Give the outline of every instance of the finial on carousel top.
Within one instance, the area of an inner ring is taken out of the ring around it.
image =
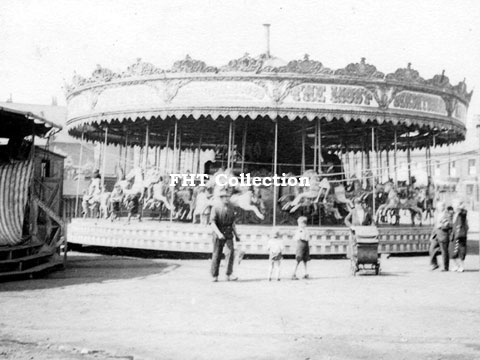
[[[334,73],[335,75],[353,77],[368,78],[379,79],[383,79],[385,75],[381,72],[376,70],[378,69],[373,65],[366,63],[366,58],[362,56],[360,63],[352,63],[346,66],[345,68],[336,70]]]
[[[70,84],[65,83],[63,87],[67,97],[80,88],[109,82],[120,79],[140,78],[154,77],[160,75],[165,77],[167,73],[213,73],[218,74],[224,72],[276,73],[325,76],[333,80],[352,79],[360,81],[383,81],[392,85],[413,85],[453,94],[466,103],[470,102],[473,92],[468,92],[465,79],[454,86],[450,82],[444,70],[427,81],[420,76],[418,71],[412,68],[412,64],[408,63],[406,68],[399,68],[393,73],[385,74],[377,70],[375,66],[367,63],[365,56],[357,63],[352,63],[343,68],[334,70],[324,67],[322,63],[312,59],[306,53],[301,60],[293,60],[287,63],[279,58],[271,56],[269,44],[269,24],[264,24],[267,31],[267,52],[257,57],[253,57],[247,52],[241,57],[230,61],[220,68],[209,66],[204,61],[196,60],[187,54],[184,60],[176,61],[170,70],[165,71],[139,58],[123,72],[117,73],[98,65],[89,78],[82,77],[75,72]]]
[[[397,69],[394,73],[387,74],[386,76],[386,80],[397,81],[409,83],[420,84],[425,84],[425,80],[419,75],[419,72],[411,67],[412,64],[409,61],[406,68],[401,68]]]

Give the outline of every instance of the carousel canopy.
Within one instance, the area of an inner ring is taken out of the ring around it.
[[[300,141],[301,133],[307,131],[307,141],[312,141],[315,122],[320,122],[323,149],[351,151],[368,150],[370,128],[377,130],[377,149],[388,149],[393,147],[395,132],[399,148],[411,148],[452,143],[464,140],[467,110],[473,92],[467,92],[465,80],[453,86],[443,73],[427,80],[409,65],[386,75],[362,58],[359,63],[353,63],[341,69],[332,70],[305,55],[304,59],[286,63],[264,54],[256,58],[246,54],[222,67],[214,67],[188,56],[183,60],[175,62],[171,70],[163,70],[140,59],[123,72],[115,72],[99,66],[88,79],[75,74],[72,83],[66,86],[67,106],[68,110],[67,127],[70,135],[92,141],[103,141],[108,127],[108,143],[123,145],[144,145],[147,126],[149,131],[149,145],[154,146],[172,146],[172,130],[177,120],[182,147],[214,147],[227,142],[229,123],[233,121],[237,130],[235,137],[248,127],[249,134],[267,132],[259,135],[265,139],[271,126],[271,120],[279,121],[280,145],[282,136]]]

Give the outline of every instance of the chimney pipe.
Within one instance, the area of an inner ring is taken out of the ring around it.
[[[266,54],[267,58],[270,58],[270,24],[263,24],[263,25],[265,28],[266,46]]]

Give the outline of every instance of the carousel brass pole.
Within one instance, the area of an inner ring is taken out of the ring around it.
[[[318,173],[321,174],[322,172],[322,163],[323,161],[322,156],[322,152],[321,133],[321,120],[322,119],[318,118],[317,132],[318,140],[318,163]]]
[[[315,122],[314,137],[314,160],[313,169],[316,173],[317,171],[317,162],[318,164],[317,157],[317,148],[318,146],[317,131],[318,133],[317,128],[318,124],[316,123]]]
[[[274,131],[274,176],[277,175],[278,152],[278,116],[274,121],[275,126]],[[273,210],[273,224],[274,228],[276,225],[276,216],[277,210],[276,212],[277,202],[277,187],[274,183]]]
[[[107,145],[108,131],[108,127],[105,127],[105,137],[104,144],[103,155],[102,176],[101,174],[102,180],[102,188],[101,190],[102,194],[104,193],[105,189],[105,180],[106,162],[106,157]]]
[[[76,191],[75,210],[74,214],[76,218],[77,216],[79,199],[80,181],[80,171],[82,166],[83,156],[83,149],[84,135],[84,131],[82,128],[82,132],[80,146],[79,162],[77,174],[77,184]]]
[[[376,174],[377,169],[378,171],[378,166],[375,170],[374,174],[373,167],[372,165],[372,172],[371,170],[372,176],[372,186],[373,194],[372,192],[373,197],[372,206],[372,218],[376,217],[375,216],[376,210],[376,203],[375,205],[376,199],[376,184],[375,186],[376,180],[375,178]],[[376,158],[375,143],[375,131],[374,127],[372,127],[371,131],[371,135],[372,145],[371,143],[372,149],[372,156],[374,153]]]
[[[165,161],[164,172],[165,176],[167,173],[167,169],[169,169],[170,168],[168,160],[169,152],[170,152],[169,149],[170,141],[171,129],[169,128],[167,132],[167,136],[165,150]]]
[[[395,127],[394,132],[394,173],[394,177],[395,189],[398,185],[398,177],[397,158],[397,152],[398,148],[397,137],[397,130]]]
[[[235,166],[235,152],[236,154],[235,147],[235,123],[232,119],[232,137],[231,154],[231,162],[232,172]]]
[[[128,133],[125,133],[125,152],[124,167],[123,171],[125,175],[127,173],[127,169],[128,153]]]
[[[176,155],[177,147],[177,139],[178,125],[178,121],[179,120],[175,119],[174,133],[173,152],[172,170],[171,173],[174,173],[177,166],[176,163],[177,159]],[[175,186],[174,186],[172,187],[171,188],[171,205],[173,208],[175,191]],[[173,220],[173,210],[171,210],[170,213],[170,222],[174,221]]]
[[[146,171],[148,164],[149,146],[149,125],[147,122],[146,127],[145,143],[144,160],[144,171]]]
[[[302,124],[301,136],[302,146],[302,151],[301,170],[301,174],[305,173],[306,169],[306,161],[305,146],[306,140],[305,127],[305,123],[303,119],[301,120]]]
[[[177,164],[175,168],[175,172],[180,172],[180,169],[182,165],[181,163],[182,157],[182,152],[181,148],[182,144],[182,133],[181,130],[178,134],[178,149],[177,151],[178,155],[178,159],[175,160],[178,160]]]
[[[248,125],[247,118],[245,118],[245,123],[243,135],[242,144],[242,155],[241,172],[243,173],[245,168],[245,164],[246,146],[247,139]]]
[[[228,141],[227,158],[227,169],[229,169],[231,165],[231,153],[232,135],[232,121],[230,118],[229,125],[229,137]]]
[[[387,181],[390,181],[390,157],[389,150],[387,147],[386,154],[386,159],[387,175]]]
[[[196,172],[199,173],[200,171],[201,158],[200,160],[201,153],[201,148],[202,144],[203,134],[201,134],[200,137],[198,147],[198,152],[197,161]]]
[[[407,152],[408,176],[408,185],[411,185],[411,160],[410,143],[410,135],[408,135],[407,140]]]

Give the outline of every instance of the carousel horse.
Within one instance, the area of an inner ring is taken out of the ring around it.
[[[265,217],[262,212],[265,210],[264,204],[261,199],[258,195],[258,191],[256,195],[253,186],[247,189],[243,189],[237,192],[232,194],[230,198],[230,203],[235,207],[237,207],[245,211],[250,211],[254,213],[259,219],[263,220]],[[255,205],[259,205],[260,209]]]
[[[214,203],[213,195],[207,188],[202,186],[203,187],[198,187],[194,190],[192,206],[191,207],[189,216],[194,224],[197,222],[197,218],[199,217],[200,224],[207,225],[208,223],[208,218],[210,214],[210,210]]]
[[[281,209],[285,211],[290,211],[290,213],[294,213],[299,207],[304,206],[308,206],[312,204],[316,206],[322,199],[324,202],[327,197],[331,187],[327,179],[323,178],[320,182],[319,176],[316,172],[312,170],[307,170],[301,177],[308,177],[310,186],[308,187],[304,187],[304,191],[298,194],[293,201],[285,204]]]
[[[117,184],[121,186],[122,190],[125,195],[124,200],[124,205],[126,206],[128,213],[128,223],[130,223],[131,217],[138,214],[138,220],[141,221],[141,213],[139,210],[140,204],[143,198],[145,190],[144,184],[143,173],[142,169],[137,167],[138,168],[134,168],[126,175],[125,180],[119,181]]]
[[[119,184],[116,184],[113,190],[110,195],[108,203],[108,209],[110,213],[110,219],[113,223],[114,220],[119,218],[122,203],[123,203],[124,194],[122,189]]]
[[[188,219],[193,203],[193,190],[189,188],[181,188],[175,192],[174,201],[174,206],[175,212],[174,219],[184,221]]]
[[[399,203],[399,196],[392,183],[389,182],[385,184],[383,192],[387,194],[385,202],[378,207],[375,215],[376,223],[379,223],[380,221],[385,222],[386,216],[391,213],[393,217],[396,215]],[[397,217],[397,223],[399,220],[397,215]]]
[[[160,175],[158,171],[155,171],[148,174],[145,181],[146,193],[146,197],[144,205],[144,209],[148,208],[148,209],[152,210],[163,206],[170,211],[173,211],[173,207],[170,203],[167,197],[168,189],[168,180],[164,180]]]
[[[422,225],[422,211],[418,206],[418,194],[416,194],[415,192],[413,196],[408,196],[407,193],[402,193],[399,197],[399,204],[398,209],[401,210],[406,210],[410,212],[412,225],[415,225],[415,218],[418,217],[420,222],[420,225]]]
[[[261,208],[264,206],[260,197],[255,195],[255,192],[253,188],[244,186],[230,187],[227,185],[219,186],[215,180],[222,174],[227,177],[222,179],[222,182],[228,182],[229,178],[235,177],[232,169],[228,169],[224,170],[219,170],[208,180],[206,187],[213,190],[213,197],[218,199],[219,190],[226,190],[231,195],[230,200],[231,204],[235,207],[237,207],[245,211],[252,211],[259,219],[263,220],[264,216],[257,206],[258,204]]]
[[[102,195],[101,186],[101,179],[100,175],[96,172],[89,185],[88,189],[84,193],[82,200],[83,217],[100,217],[100,213],[101,193]]]

